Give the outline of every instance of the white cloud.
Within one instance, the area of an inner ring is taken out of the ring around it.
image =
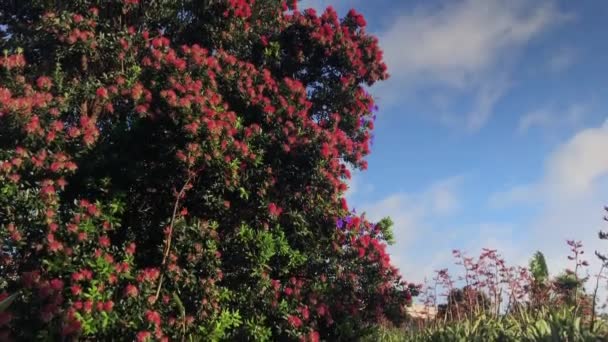
[[[358,207],[364,211],[370,220],[377,221],[388,216],[394,221],[393,231],[395,235],[396,244],[389,248],[393,262],[409,280],[422,280],[421,276],[419,260],[415,260],[416,264],[411,262],[410,247],[414,244],[425,243],[426,238],[432,231],[429,226],[429,221],[438,217],[447,217],[457,212],[461,206],[458,194],[458,190],[463,181],[463,176],[456,176],[436,182],[420,193],[409,194],[405,193],[398,193],[392,194],[376,202],[370,203],[364,203]],[[429,258],[435,258],[437,255],[430,255]]]
[[[395,223],[395,231],[402,230],[406,230],[411,227],[411,223],[420,219],[437,215],[448,215],[457,211],[460,206],[456,192],[463,180],[463,176],[458,176],[435,182],[424,191],[417,194],[397,193],[389,195],[383,199],[373,203],[365,203],[361,206],[367,214],[372,220],[377,220],[390,215]]]
[[[518,127],[518,133],[525,133],[535,127],[547,129],[553,129],[573,126],[579,123],[587,111],[587,107],[579,104],[575,104],[563,109],[558,109],[551,107],[546,107],[534,110],[523,115],[520,119]]]
[[[548,200],[552,203],[585,197],[590,195],[604,176],[608,176],[608,153],[604,150],[608,143],[608,121],[599,127],[584,129],[556,148],[546,160],[543,178],[536,183],[516,186],[506,191],[493,194],[490,198],[490,204],[497,207],[513,204],[535,201],[540,202]]]
[[[519,133],[524,133],[528,131],[531,127],[536,126],[549,126],[553,121],[553,116],[551,112],[545,109],[538,109],[525,114],[520,119],[518,129]]]
[[[582,130],[563,143],[546,159],[544,175],[536,183],[517,187],[507,192],[494,195],[504,204],[510,200],[512,204],[518,202],[526,204],[533,202],[540,205],[540,210],[536,216],[521,229],[523,239],[528,242],[519,246],[520,254],[528,254],[537,249],[545,253],[551,270],[556,273],[571,265],[567,258],[568,250],[565,239],[583,240],[587,252],[585,256],[597,272],[598,262],[592,252],[596,250],[604,251],[608,250],[608,243],[597,239],[597,231],[608,228],[602,225],[602,207],[608,203],[606,192],[608,188],[608,155],[604,149],[608,144],[608,123],[601,126]]]
[[[411,14],[399,16],[389,29],[380,35],[380,40],[392,78],[387,86],[379,87],[384,98],[389,104],[402,98],[404,91],[409,91],[429,86],[450,88],[458,95],[473,93],[474,99],[466,120],[466,127],[473,131],[482,127],[491,115],[495,104],[504,94],[511,84],[506,72],[496,70],[507,69],[513,56],[533,39],[550,27],[567,17],[560,13],[552,1],[540,1],[532,2],[520,0],[509,1],[491,0],[465,0],[461,1],[447,1],[438,6],[427,5],[419,8]]]
[[[556,195],[572,197],[582,195],[589,192],[594,184],[603,176],[608,175],[608,153],[606,153],[606,146],[608,146],[608,124],[596,128],[591,128],[581,131],[566,143],[558,148],[556,152],[549,159],[547,165],[545,186],[547,191],[556,193]]]
[[[447,267],[450,274],[455,278],[460,275],[462,270],[460,265],[455,265],[455,259],[451,253],[453,249],[458,249],[472,257],[478,256],[483,248],[497,249],[506,260],[509,265],[520,265],[526,263],[526,259],[521,258],[519,247],[513,239],[515,227],[509,224],[492,222],[480,222],[482,223],[455,225],[439,232],[432,233],[426,232],[427,238],[417,242],[417,246],[423,247],[429,252],[421,254],[417,248],[414,259],[417,263],[404,272],[409,281],[421,282],[424,278],[431,279],[436,271]]]
[[[542,109],[538,109],[527,113],[521,117],[519,122],[518,129],[519,133],[524,133],[528,131],[531,127],[536,126],[546,126],[551,124],[553,116],[551,112],[544,108]]]
[[[591,264],[591,274],[599,269],[599,261],[592,252],[597,251],[608,252],[608,242],[599,239],[597,234],[600,229],[608,230],[602,219],[602,206],[606,204],[608,200],[604,193],[608,186],[608,182],[602,181],[598,184],[598,189],[591,191],[584,196],[574,199],[569,198],[561,199],[545,199],[547,202],[543,210],[530,227],[530,240],[534,242],[533,246],[545,253],[550,268],[554,274],[562,271],[567,267],[572,267],[572,262],[567,259],[569,251],[568,246],[564,243],[568,239],[579,240],[583,242],[586,253],[583,257]]]
[[[491,115],[495,105],[508,89],[509,85],[505,79],[501,79],[495,78],[493,81],[482,84],[479,88],[473,105],[473,109],[467,114],[467,128],[470,130],[475,131],[482,127],[487,121]]]
[[[356,197],[368,195],[374,191],[374,185],[369,183],[365,183],[361,176],[362,176],[362,172],[356,169],[354,169],[347,163],[347,167],[351,175],[351,179],[347,183],[348,188],[344,195],[344,196],[350,204]]]
[[[399,18],[388,31],[381,35],[381,40],[389,66],[395,75],[426,72],[442,80],[457,84],[464,82],[467,76],[480,72],[494,64],[501,53],[524,44],[561,17],[550,1],[535,2],[535,7],[528,6],[529,2],[511,1],[466,0],[449,2],[439,8],[422,8],[412,15],[406,15]]]
[[[397,243],[389,249],[394,262],[401,270],[407,280],[421,282],[425,277],[431,278],[435,270],[447,267],[457,273],[450,251],[454,248],[460,248],[472,256],[485,247],[498,249],[510,265],[526,266],[534,250],[540,250],[545,254],[552,274],[557,274],[572,264],[567,258],[569,250],[565,243],[566,239],[582,240],[585,245],[586,259],[591,263],[590,274],[597,270],[598,262],[593,254],[595,250],[608,251],[608,242],[597,239],[597,233],[602,228],[602,206],[608,203],[606,192],[608,188],[608,154],[603,150],[608,144],[608,122],[602,126],[581,130],[558,146],[546,159],[542,176],[534,183],[521,185],[503,193],[495,194],[491,200],[503,210],[506,206],[519,203],[536,210],[531,219],[514,218],[520,222],[486,220],[479,223],[449,224],[454,214],[459,213],[462,206],[461,189],[464,177],[456,177],[435,183],[422,192],[413,194],[395,193],[379,201],[360,206],[373,221],[389,215],[395,222],[394,229]]]
[[[436,183],[431,186],[420,199],[419,205],[427,209],[424,214],[431,215],[446,215],[454,213],[461,207],[456,192],[458,187],[463,181],[463,176],[456,176]]]
[[[537,190],[535,186],[527,184],[529,185],[519,185],[515,187],[509,189],[505,191],[497,192],[491,195],[489,201],[489,205],[494,208],[504,208],[516,204],[530,203],[538,200],[540,195]]]

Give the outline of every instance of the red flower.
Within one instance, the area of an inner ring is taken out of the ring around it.
[[[302,306],[304,307],[300,307],[298,310],[302,316],[302,317],[304,320],[308,320],[309,318],[309,311],[308,307]]]
[[[127,255],[133,255],[135,253],[136,247],[135,243],[131,243],[126,247],[125,251]]]
[[[72,17],[72,18],[75,23],[79,23],[84,19],[82,15],[76,14],[75,13]]]
[[[156,311],[151,310],[147,310],[145,314],[145,316],[148,321],[156,326],[159,326],[161,321],[161,319],[160,314]]]
[[[131,284],[129,284],[125,289],[125,295],[129,297],[137,297],[139,292],[138,289],[138,288]]]
[[[101,87],[97,89],[96,93],[97,97],[104,99],[107,99],[108,97],[108,90],[106,88],[102,87]]]
[[[83,241],[87,239],[87,234],[85,232],[82,232],[78,233],[78,239],[79,241]]]
[[[361,27],[365,27],[367,23],[363,16],[355,11],[356,10],[352,9],[348,12],[348,16],[353,18],[356,24]]]
[[[51,88],[52,84],[52,82],[50,78],[45,76],[42,76],[37,79],[36,83],[38,87],[39,88],[43,90],[47,90]]]
[[[348,204],[346,199],[344,198],[342,198],[341,201],[341,205],[343,210],[348,210]]]
[[[268,206],[269,214],[272,216],[277,217],[281,215],[282,211],[283,210],[274,203],[270,203]]]
[[[112,310],[114,306],[114,302],[110,300],[103,303],[103,310],[107,312],[113,311]]]
[[[72,274],[72,280],[75,281],[80,281],[84,279],[84,275],[82,273],[78,272]]]
[[[148,341],[151,337],[152,336],[150,332],[146,331],[141,331],[137,333],[136,337],[138,342],[143,342]]]
[[[87,312],[87,313],[92,311],[93,306],[93,302],[90,300],[88,300],[84,302],[84,311]]]
[[[52,289],[58,291],[63,289],[64,283],[62,280],[58,279],[54,279],[50,281],[50,285]]]
[[[319,316],[324,316],[327,312],[326,306],[323,304],[319,304],[321,305],[317,306],[316,310]]]
[[[99,238],[99,242],[100,246],[105,247],[109,247],[110,245],[110,239],[106,236],[102,236]]]
[[[293,327],[297,329],[298,328],[302,326],[302,320],[298,317],[294,315],[289,315],[288,318],[288,323]]]
[[[82,288],[78,285],[74,285],[70,287],[72,294],[75,296],[80,295],[78,294],[82,293]]]
[[[358,247],[358,254],[359,258],[363,258],[365,255],[365,249],[360,247],[359,249]]]
[[[123,262],[116,265],[116,271],[119,273],[125,273],[129,271],[130,267],[131,266],[127,263],[129,262]]]
[[[93,275],[91,270],[86,269],[84,270],[81,271],[81,272],[85,278],[85,279],[90,280],[91,280]]]
[[[87,212],[91,215],[95,217],[99,216],[100,214],[100,212],[96,205],[92,204],[87,207]]]
[[[326,158],[330,156],[330,152],[331,153],[329,144],[325,143],[323,143],[321,149],[321,154],[323,158]]]

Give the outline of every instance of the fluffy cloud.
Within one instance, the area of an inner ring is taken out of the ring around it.
[[[534,2],[535,6],[529,6],[530,2],[519,1],[475,0],[466,0],[455,2],[448,2],[439,8],[422,8],[412,14],[400,17],[387,32],[381,35],[381,41],[385,50],[387,61],[395,75],[415,73],[427,73],[439,79],[455,84],[461,84],[473,75],[482,71],[493,65],[498,57],[505,52],[524,44],[562,17],[551,2]]]
[[[393,194],[378,201],[360,206],[373,222],[389,215],[394,222],[395,245],[389,247],[392,259],[406,279],[412,282],[421,283],[433,277],[435,271],[446,267],[454,270],[454,261],[451,252],[455,247],[461,249],[472,255],[479,252],[483,248],[495,248],[514,265],[525,264],[530,253],[521,254],[521,248],[516,239],[516,226],[508,223],[487,222],[473,223],[456,223],[451,221],[462,213],[462,187],[466,180],[464,176],[457,176],[436,182],[420,193],[411,194],[401,193]]]
[[[473,94],[471,109],[467,116],[466,125],[470,130],[476,130],[483,126],[490,116],[495,105],[508,89],[510,85],[507,69],[511,67],[511,57],[516,55],[519,50],[545,30],[566,18],[550,1],[529,2],[520,0],[510,1],[488,0],[466,0],[445,2],[437,6],[426,5],[409,14],[400,16],[386,32],[380,34],[380,41],[385,52],[386,60],[393,78],[386,87],[381,87],[380,93],[388,103],[398,100],[402,96],[390,88],[398,89],[402,93],[404,88],[416,89],[422,86],[443,87],[453,89],[459,94]]]
[[[573,265],[567,258],[569,250],[565,243],[567,239],[581,240],[584,244],[586,252],[585,256],[591,265],[589,272],[592,276],[599,268],[598,261],[592,253],[596,251],[608,252],[608,242],[597,239],[597,234],[600,229],[608,230],[608,225],[602,224],[602,206],[608,204],[606,193],[608,186],[608,154],[603,150],[608,144],[608,122],[601,126],[581,130],[559,145],[546,159],[542,176],[535,183],[516,186],[508,191],[493,195],[491,201],[498,218],[503,213],[512,213],[513,206],[519,205],[534,211],[531,217],[523,220],[515,214],[512,223],[508,217],[502,221],[482,221],[478,223],[449,223],[461,205],[459,179],[436,183],[420,195],[393,195],[368,208],[378,217],[389,215],[395,217],[398,244],[392,249],[395,261],[409,281],[419,281],[432,277],[434,270],[446,267],[455,270],[450,251],[455,247],[474,255],[484,247],[498,249],[510,265],[526,265],[535,250],[540,250],[545,254],[551,272],[555,274]],[[439,215],[448,219],[442,221],[432,220]]]
[[[577,133],[567,141],[557,147],[545,162],[543,178],[537,182],[530,184],[519,185],[506,191],[494,193],[490,198],[490,206],[495,207],[504,207],[515,204],[544,203],[562,202],[580,199],[590,195],[597,189],[603,178],[608,175],[608,155],[605,151],[605,146],[608,146],[608,121],[599,127],[583,129]]]
[[[519,255],[528,255],[537,248],[545,253],[550,267],[555,272],[561,270],[570,264],[566,257],[568,250],[564,243],[566,239],[582,240],[588,253],[587,257],[590,263],[597,268],[598,261],[591,252],[597,250],[604,251],[608,250],[608,243],[602,241],[597,238],[597,231],[608,228],[602,225],[602,207],[608,203],[606,192],[608,188],[608,155],[604,149],[608,144],[608,122],[601,126],[582,130],[556,148],[546,161],[543,177],[533,184],[519,186],[504,193],[496,194],[493,198],[504,204],[529,204],[536,203],[540,208],[536,216],[521,229],[523,240],[528,242],[519,246]]]
[[[563,109],[558,109],[550,107],[546,107],[534,110],[523,115],[520,119],[518,126],[518,133],[525,133],[534,128],[554,129],[556,128],[569,127],[578,124],[586,113],[586,107],[579,104],[575,104]]]
[[[356,197],[367,195],[374,191],[374,185],[369,183],[365,183],[362,179],[362,175],[361,171],[354,169],[348,165],[347,167],[351,174],[351,178],[348,182],[348,188],[344,196],[351,204]]]
[[[464,127],[470,131],[475,131],[483,127],[492,114],[495,106],[513,84],[511,80],[517,56],[527,44],[546,30],[568,18],[564,13],[560,12],[552,0],[529,1],[519,0],[508,1],[496,0],[464,0],[454,1],[439,0],[431,2],[424,2],[416,8],[383,20],[391,21],[382,32],[374,32],[379,36],[392,79],[372,89],[382,105],[387,107],[399,104],[403,99],[421,92],[430,98],[437,92],[448,93],[450,98],[461,102],[463,98],[469,103],[465,113],[441,113],[439,120],[445,123],[463,125],[462,115],[465,116]],[[351,7],[358,7],[365,13],[365,3],[358,0],[305,0],[300,3],[300,8],[311,7],[322,10],[329,5],[336,7],[341,14]],[[572,60],[565,49],[554,56],[555,68],[563,67]]]
[[[595,128],[591,128],[581,131],[566,143],[558,148],[556,152],[551,156],[547,163],[545,187],[547,192],[553,193],[561,198],[565,197],[569,198],[576,197],[587,194],[593,190],[592,187],[602,177],[608,174],[608,154],[605,149],[608,144],[608,120],[601,127]]]
[[[458,212],[461,204],[458,195],[459,189],[464,179],[461,175],[436,182],[420,193],[395,193],[375,202],[369,203],[363,203],[357,207],[366,213],[367,217],[374,221],[390,216],[394,223],[393,229],[397,243],[389,248],[393,261],[409,280],[421,281],[425,273],[420,270],[421,259],[426,259],[425,265],[434,265],[437,255],[433,253],[424,254],[431,251],[420,248],[434,231],[432,221],[438,218],[446,218]],[[418,245],[414,256],[411,251],[414,245]]]
[[[489,199],[489,203],[490,207],[495,208],[505,208],[511,206],[515,204],[529,204],[537,201],[542,198],[541,194],[538,191],[538,185],[533,185],[527,184],[525,185],[519,185],[505,191],[497,192],[491,195]]]

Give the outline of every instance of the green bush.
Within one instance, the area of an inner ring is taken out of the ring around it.
[[[0,1],[0,116],[0,299],[11,298],[0,314],[0,340],[302,340],[354,340],[382,321],[404,322],[404,308],[416,290],[401,279],[385,248],[391,237],[388,220],[377,226],[350,212],[344,196],[351,169],[366,169],[376,109],[367,88],[388,76],[376,38],[366,33],[364,16],[352,10],[340,19],[333,8],[321,13],[297,9],[297,1],[253,0],[35,0],[27,1]]]

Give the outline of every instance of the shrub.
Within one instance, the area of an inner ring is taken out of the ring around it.
[[[375,114],[374,100],[363,88],[388,77],[376,39],[365,32],[365,19],[352,10],[341,21],[331,7],[320,16],[312,10],[299,11],[295,1],[262,0],[172,1],[107,0],[4,2],[0,3],[4,56],[0,60],[0,239],[1,245],[0,290],[17,295],[0,322],[0,339],[64,339],[99,340],[117,338],[144,340],[223,339],[287,340],[353,339],[371,330],[377,322],[405,320],[404,307],[417,289],[401,279],[385,251],[390,228],[386,221],[376,226],[351,213],[343,197],[350,168],[366,169]]]

